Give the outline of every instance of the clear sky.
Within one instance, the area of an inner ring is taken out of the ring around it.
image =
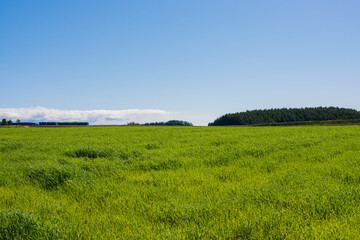
[[[226,113],[257,109],[289,107],[335,106],[360,109],[360,0],[293,0],[254,1],[230,0],[138,0],[134,1],[86,0],[65,0],[59,1],[34,0],[30,1],[0,1],[0,116],[12,117],[17,116],[27,120],[40,120],[51,110],[59,113],[79,111],[90,114],[92,110],[109,110],[119,113],[129,109],[138,111],[139,117],[144,110],[147,117],[125,118],[120,114],[119,121],[154,121],[159,119],[175,118],[203,125]],[[162,113],[162,118],[149,114],[149,109]],[[42,110],[42,115],[21,115]],[[49,120],[60,114],[44,118]],[[103,116],[103,123],[107,123],[107,117]]]

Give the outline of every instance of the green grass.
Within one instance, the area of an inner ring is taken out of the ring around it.
[[[0,128],[0,239],[360,239],[360,126],[242,127],[138,127],[24,128]]]

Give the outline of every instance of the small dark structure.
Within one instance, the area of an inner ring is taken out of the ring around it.
[[[37,123],[29,122],[14,122],[10,125],[28,126],[35,126],[36,124]]]
[[[39,122],[39,125],[46,126],[53,126],[68,125],[89,125],[89,123],[87,122]]]
[[[87,122],[58,122],[57,125],[89,125],[89,123]]]
[[[39,122],[39,125],[57,125],[57,123],[55,122]]]

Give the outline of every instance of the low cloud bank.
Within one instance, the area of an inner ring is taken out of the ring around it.
[[[131,122],[143,123],[148,122],[165,121],[173,119],[174,117],[178,117],[178,114],[161,110],[149,109],[139,109],[117,110],[67,110],[51,109],[43,107],[34,107],[32,108],[0,108],[0,119],[4,118],[14,120],[19,119],[24,122],[27,121],[33,122],[52,121],[64,122],[71,121],[83,121],[95,125],[101,125],[124,124]]]

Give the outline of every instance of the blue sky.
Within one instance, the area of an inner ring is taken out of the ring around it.
[[[337,1],[331,0],[299,1],[241,1],[183,0],[179,1],[157,0],[138,1],[82,0],[47,1],[34,0],[30,1],[0,1],[0,116],[15,117],[28,120],[41,120],[25,113],[40,111],[64,112],[103,110],[119,112],[130,109],[145,113],[146,117],[127,118],[119,114],[119,123],[132,120],[141,122],[163,120],[176,117],[200,125],[204,125],[225,113],[257,109],[289,107],[334,106],[360,109],[360,1]],[[149,109],[167,113],[160,116],[148,114]],[[60,115],[49,115],[45,121]],[[103,115],[105,125],[107,118]]]

